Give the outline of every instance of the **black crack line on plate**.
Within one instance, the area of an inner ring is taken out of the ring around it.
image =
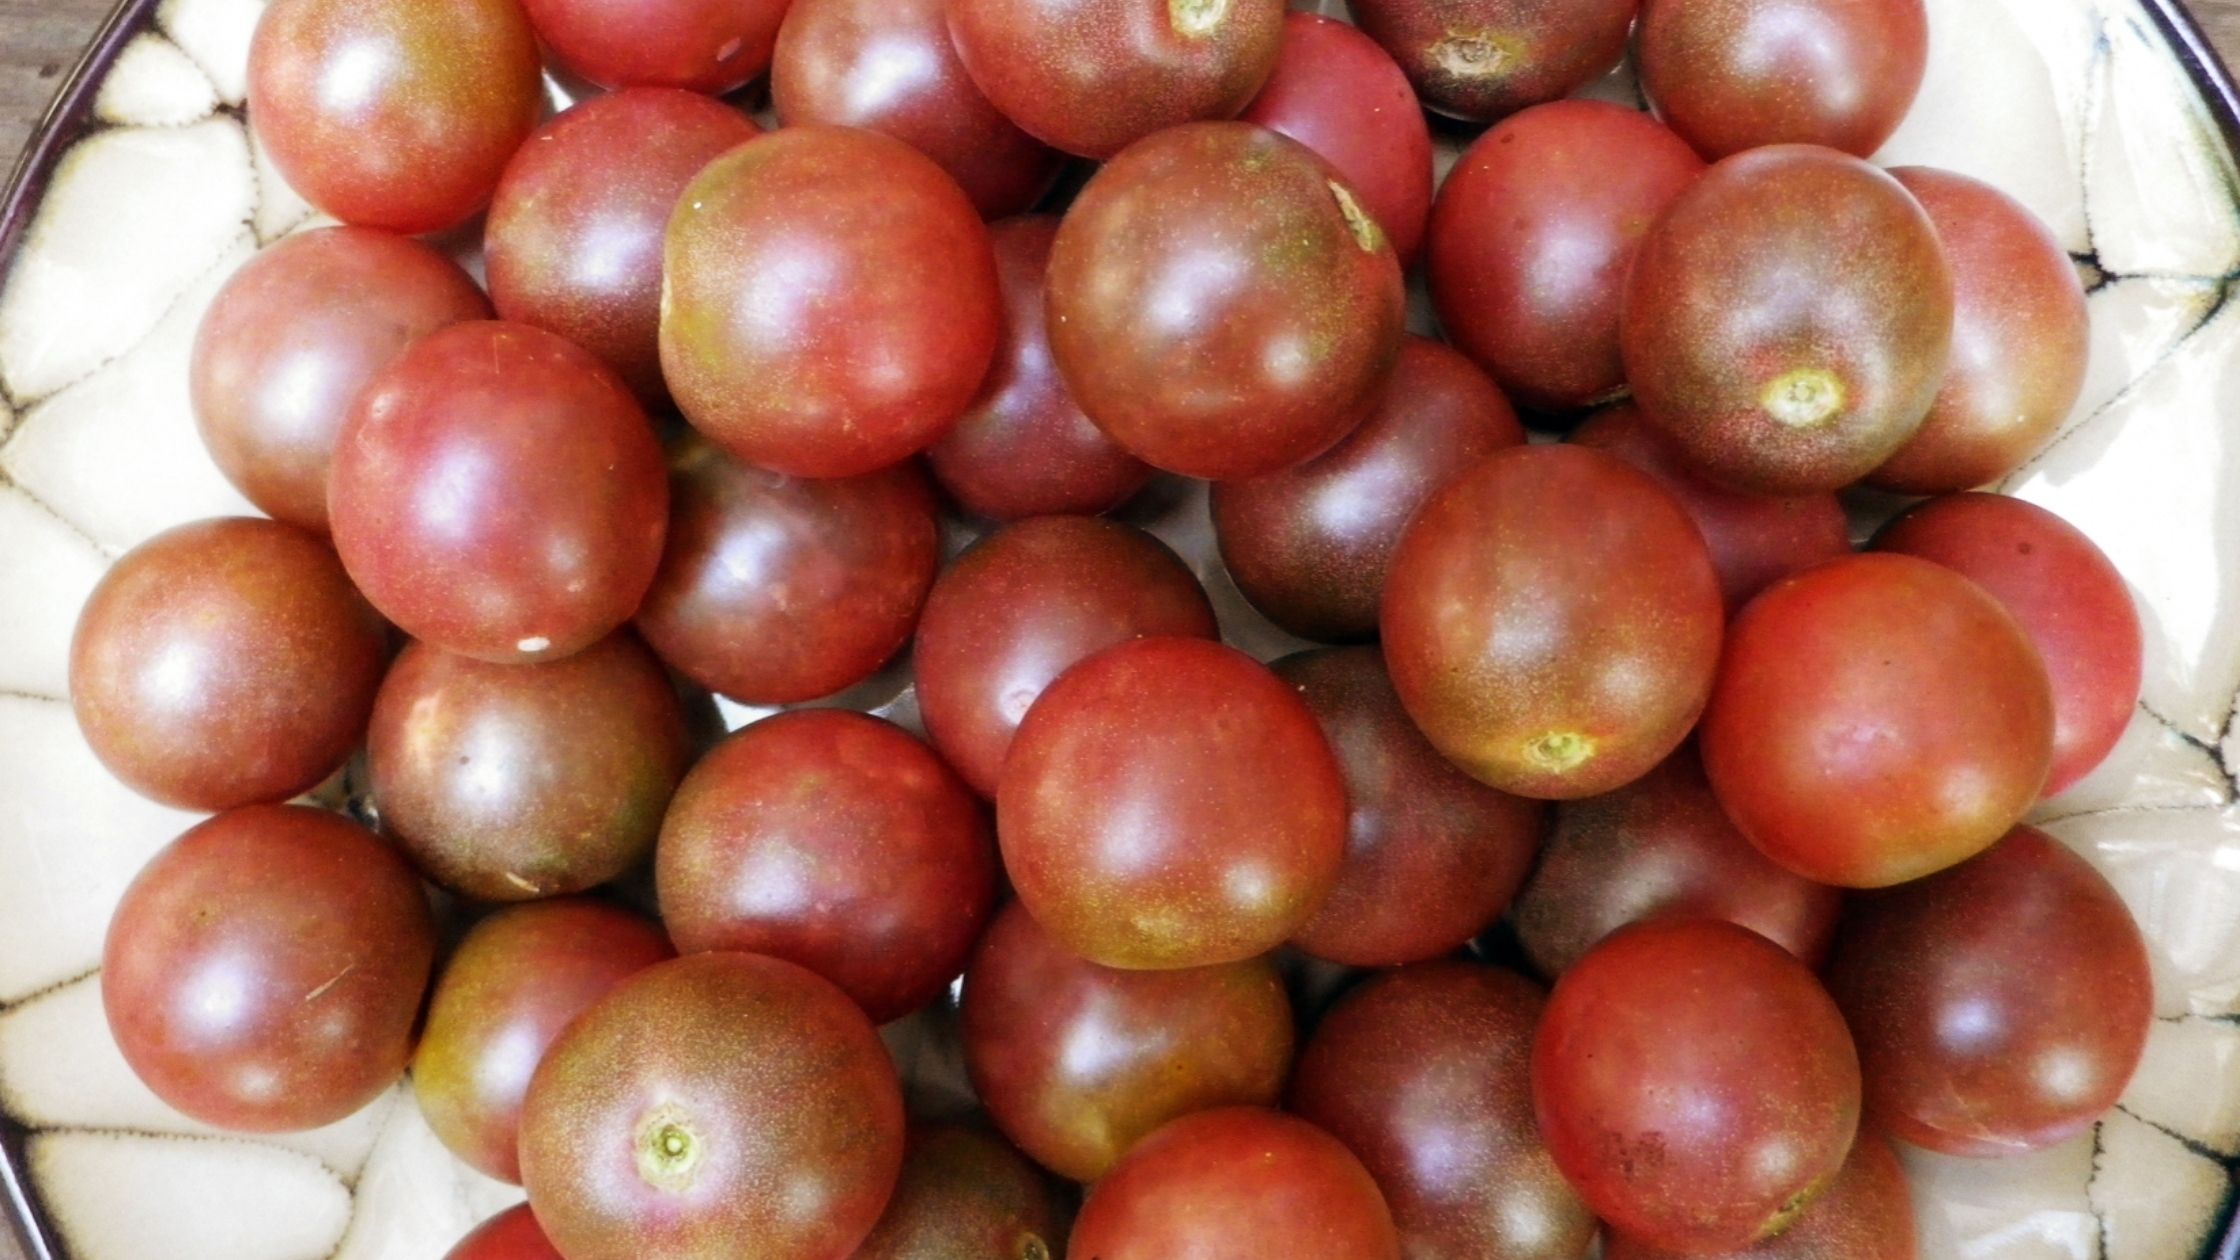
[[[2092,43],[2085,69],[2085,89],[2079,105],[2078,162],[2076,172],[2078,178],[2079,208],[2085,235],[2086,253],[2097,265],[2101,253],[2091,207],[2092,176],[2095,144],[2101,105],[2107,95],[2106,79],[2112,72],[2112,42],[2108,35],[2106,16],[2095,11],[2092,21]]]
[[[92,968],[35,990],[9,1002],[0,1002],[0,1013],[11,1012],[21,1007],[58,994],[62,991],[97,977],[101,970],[98,964]]]
[[[2228,1172],[2240,1171],[2240,1153],[2228,1153],[2220,1151],[2204,1142],[2173,1130],[2163,1123],[2142,1116],[2126,1104],[2118,1104],[2115,1110],[2178,1144],[2189,1153]]]
[[[2227,762],[2222,740],[2211,742],[2182,729],[2173,721],[2142,700],[2138,706],[2139,710],[2182,743],[2200,753],[2211,762],[2222,778],[2227,802],[2240,797],[2240,782]],[[2222,727],[2223,732],[2231,731],[2232,706],[2228,703],[2226,720]]]
[[[2031,824],[2040,828],[2055,828],[2078,822],[2121,815],[2130,816],[2221,813],[2231,802],[2206,804],[2160,804],[2122,805],[2078,810],[2074,812],[2044,817]]]
[[[143,33],[153,32],[159,34],[179,50],[182,56],[208,80],[222,108],[238,108],[237,104],[227,101],[224,89],[219,85],[217,73],[181,40],[171,26],[170,17],[173,5],[167,2],[157,5],[152,20],[147,23]],[[113,73],[113,62],[108,73]]]
[[[17,1119],[30,1137],[66,1136],[142,1140],[169,1144],[241,1147],[293,1156],[307,1161],[332,1178],[354,1199],[353,1178],[346,1177],[325,1159],[297,1148],[284,1146],[254,1134],[242,1133],[191,1133],[150,1129],[134,1126],[114,1126],[71,1124],[39,1126]],[[44,1196],[51,1205],[53,1198],[51,1193]],[[59,1217],[59,1213],[49,1211],[49,1217]]]
[[[69,701],[66,697],[8,688],[0,688],[0,700],[12,700],[61,705],[68,705]]]
[[[2209,1227],[2205,1234],[2202,1248],[2197,1254],[2198,1260],[2236,1260],[2240,1255],[2240,1234],[2234,1228],[2240,1221],[2240,1182],[2228,1187],[2211,1213]]]
[[[0,467],[0,486],[19,494],[36,509],[50,517],[87,545],[105,566],[113,560],[109,552],[90,532],[44,500],[39,494],[10,477],[4,467]],[[0,453],[4,453],[7,443],[0,440]]]
[[[2086,1185],[2085,1199],[2087,1210],[2093,1219],[2096,1233],[2094,1260],[2107,1260],[2110,1254],[2108,1221],[2093,1192],[2103,1170],[2104,1146],[2103,1139],[2104,1121],[2095,1122],[2092,1128],[2091,1172]]]

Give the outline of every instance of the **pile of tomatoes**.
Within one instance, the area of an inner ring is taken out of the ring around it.
[[[2104,759],[2134,711],[2142,642],[2124,581],[2084,536],[2037,507],[1982,492],[2046,442],[2081,390],[2086,309],[2070,260],[2017,202],[1956,173],[1869,165],[1920,85],[1928,32],[1918,0],[1354,0],[1355,26],[1242,0],[271,0],[251,56],[251,121],[277,169],[335,220],[270,247],[216,298],[194,348],[192,396],[216,463],[268,517],[183,525],[126,554],[85,607],[71,658],[76,714],[104,763],[149,797],[214,814],[153,859],[116,912],[101,982],[117,1043],[158,1096],[203,1122],[261,1133],[336,1122],[409,1073],[428,1122],[459,1157],[530,1199],[459,1245],[454,1258],[1570,1259],[1604,1231],[1606,1256],[1912,1257],[1914,1222],[1891,1139],[1962,1156],[2029,1151],[2083,1132],[2124,1090],[2152,1017],[2146,946],[2106,880],[2022,817]],[[1204,478],[1225,575],[1276,627],[1328,644],[1266,664],[1224,643],[1202,580],[1128,513]],[[956,1034],[983,1117],[937,1116],[902,1083],[875,1026],[950,1003],[960,973]],[[777,708],[846,693],[909,647],[922,732],[842,706],[792,708],[723,736],[709,696]],[[1654,114],[1569,96],[1616,64],[1630,42]],[[430,243],[481,213],[486,288]],[[604,92],[541,122],[545,58]],[[1428,107],[1473,141],[1436,191]],[[1448,343],[1406,333],[1408,271],[1422,276]],[[1855,553],[1848,515],[1922,495]],[[778,130],[724,99],[767,72]],[[289,804],[351,763],[345,809]]]

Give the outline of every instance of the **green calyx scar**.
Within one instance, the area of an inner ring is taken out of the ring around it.
[[[1529,765],[1543,772],[1561,774],[1575,769],[1592,759],[1596,750],[1596,742],[1592,737],[1573,731],[1551,731],[1528,741],[1523,748],[1524,758]]]
[[[1761,405],[1769,416],[1785,428],[1806,429],[1821,425],[1838,416],[1846,405],[1846,392],[1843,383],[1836,375],[1823,368],[1803,368],[1784,373],[1769,383],[1760,396]]]
[[[675,1192],[689,1188],[704,1154],[704,1144],[688,1119],[677,1108],[665,1106],[647,1116],[640,1124],[636,1146],[636,1167],[646,1183],[659,1189]]]
[[[1180,36],[1193,39],[1205,39],[1218,31],[1228,15],[1233,0],[1168,0],[1167,6],[1171,28]]]

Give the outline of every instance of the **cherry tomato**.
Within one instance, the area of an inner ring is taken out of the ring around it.
[[[603,87],[649,86],[679,88],[714,95],[730,92],[762,74],[770,66],[774,47],[789,0],[522,0],[538,33],[569,69]]]
[[[1349,7],[1362,28],[1395,57],[1428,107],[1455,117],[1482,122],[1568,95],[1619,63],[1639,0],[1351,0]]]
[[[1071,1210],[1049,1178],[1000,1138],[972,1127],[953,1125],[914,1125],[909,1131],[901,1179],[878,1226],[849,1260],[1048,1260],[1057,1254],[1070,1224]]]
[[[546,1237],[527,1204],[522,1204],[492,1218],[473,1231],[448,1253],[444,1260],[564,1260]]]
[[[1745,1249],[1723,1252],[1711,1260],[1917,1260],[1916,1224],[1910,1188],[1903,1168],[1886,1140],[1873,1132],[1861,1132],[1845,1164],[1829,1187],[1802,1211],[1795,1223],[1779,1234]],[[1682,1260],[1688,1255],[1642,1243],[1618,1232],[1605,1239],[1604,1260]]]

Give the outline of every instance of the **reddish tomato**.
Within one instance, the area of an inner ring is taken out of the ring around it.
[[[517,0],[275,0],[260,16],[249,55],[247,98],[255,130],[281,176],[311,204],[348,223],[418,234],[454,226],[486,206],[506,163],[534,127],[546,103],[535,35]]]
[[[1382,974],[1354,990],[1326,1015],[1302,1054],[1291,1086],[1290,1106],[1305,1119],[1324,1128],[1360,1157],[1384,1191],[1407,1256],[1483,1260],[1579,1260],[1595,1236],[1595,1219],[1559,1173],[1535,1126],[1529,1074],[1532,1038],[1546,1001],[1538,987],[1512,973],[1468,963],[1434,962]]]
[[[2149,957],[2137,925],[2115,891],[2089,863],[2040,831],[2020,826],[1985,853],[1939,874],[1857,900],[1847,913],[1829,984],[1853,1026],[1869,1083],[1868,1104],[1874,1120],[1905,1141],[1958,1156],[2006,1155],[2053,1145],[2088,1130],[2121,1096],[2139,1062],[2154,1013]]]
[[[1399,267],[1388,238],[1327,164],[1299,143],[1247,123],[1208,123],[1176,127],[1131,147],[1093,177],[1064,219],[1051,254],[1048,303],[1052,352],[1076,401],[1095,422],[1137,457],[1166,470],[1213,479],[1255,476],[1296,464],[1329,448],[1366,415],[1388,375],[1401,339],[1404,298]]]
[[[1878,1133],[1861,1132],[1845,1164],[1827,1190],[1806,1207],[1790,1228],[1753,1246],[1701,1260],[1917,1260],[1915,1212],[1905,1171],[1887,1142]],[[1689,1253],[1669,1251],[1614,1233],[1605,1240],[1604,1260],[1683,1260]]]
[[[1285,16],[1282,44],[1273,73],[1240,118],[1296,139],[1325,159],[1360,197],[1365,209],[1386,232],[1404,268],[1413,264],[1421,244],[1433,190],[1430,134],[1405,73],[1376,42],[1345,23],[1302,11]]]
[[[1922,0],[1643,0],[1634,49],[1642,87],[1660,115],[1712,160],[1763,145],[1794,143],[1824,145],[1864,157],[1872,155],[1902,122],[1924,78],[1929,30]]]
[[[1537,106],[1502,121],[1475,141],[1443,182],[1430,218],[1427,275],[1442,329],[1506,389],[1527,405],[1556,410],[1580,408],[1616,395],[1626,385],[1618,338],[1625,282],[1635,251],[1655,217],[1702,173],[1704,165],[1686,144],[1646,114],[1603,102],[1570,99]]]
[[[2138,614],[2122,575],[2090,539],[2053,513],[2015,498],[1968,492],[1919,505],[1887,525],[1874,541],[1874,549],[1911,555],[1943,565],[1982,586],[2015,617],[2038,650],[2050,677],[2053,705],[2053,759],[2044,792],[2049,796],[2064,790],[2095,768],[2115,745],[2136,710],[2143,667],[2143,643]]]
[[[478,922],[460,943],[441,973],[411,1069],[416,1100],[430,1127],[452,1153],[486,1175],[516,1184],[521,1179],[517,1142],[523,1102],[533,1073],[565,1026],[630,975],[675,956],[659,925],[619,907],[583,898],[564,898],[504,909]]]
[[[1495,453],[1441,491],[1414,517],[1395,554],[1381,612],[1385,655],[1398,696],[1435,747],[1480,781],[1519,795],[1563,800],[1608,791],[1643,775],[1680,743],[1701,713],[1718,662],[1722,617],[1718,588],[1703,542],[1685,514],[1653,480],[1606,455],[1579,447],[1539,445]]]
[[[1059,1254],[1072,1212],[1050,1179],[999,1137],[963,1125],[914,1125],[909,1132],[901,1179],[878,1226],[849,1260],[1047,1260]]]
[[[567,68],[603,87],[649,86],[679,88],[715,95],[731,92],[767,70],[789,0],[522,0],[537,31]]]
[[[793,0],[779,34],[770,85],[776,112],[785,124],[819,123],[866,128],[893,136],[930,157],[956,180],[984,216],[999,217],[1026,211],[1051,187],[1063,157],[1023,131],[992,105],[968,76],[949,36],[946,0]]]
[[[292,234],[259,254],[227,281],[203,317],[194,343],[189,380],[197,427],[216,464],[252,503],[275,518],[324,534],[328,528],[327,479],[334,446],[351,402],[373,375],[418,337],[455,322],[490,318],[490,304],[458,265],[420,242],[369,228],[333,227]]]
[[[1217,643],[1181,638],[1139,638],[1097,653],[1062,673],[1027,713],[1005,763],[998,796],[999,835],[1005,866],[1022,901],[1064,945],[1092,961],[1129,969],[1190,967],[1252,957],[1286,940],[1308,921],[1335,884],[1344,853],[1347,807],[1341,771],[1313,715],[1292,689],[1251,658]]]
[[[869,677],[907,641],[939,564],[940,531],[932,493],[915,465],[899,465],[851,479],[805,480],[735,463],[704,442],[687,441],[673,457],[669,542],[659,571],[638,613],[638,628],[667,663],[704,687],[752,704],[791,703],[830,694]]]
[[[1046,1167],[1081,1182],[1099,1179],[1140,1138],[1178,1116],[1220,1105],[1276,1103],[1290,1067],[1295,1037],[1291,1007],[1277,972],[1265,957],[1169,972],[1125,971],[1099,966],[1069,953],[1017,902],[997,914],[967,970],[962,1003],[963,1054],[976,1092],[1005,1134]]]
[[[663,239],[672,210],[686,185],[710,160],[760,134],[755,122],[734,108],[691,92],[642,87],[594,97],[566,111],[535,134],[508,165],[496,191],[485,230],[485,259],[492,299],[503,318],[556,331],[604,360],[649,408],[667,403],[657,345]]]
[[[941,436],[974,396],[995,352],[1001,306],[988,236],[974,209],[948,174],[909,146],[877,132],[809,124],[790,127],[711,162],[689,185],[669,226],[664,258],[660,359],[677,404],[693,425],[742,460],[795,476],[856,476],[899,462]]]
[[[446,1255],[445,1260],[563,1260],[546,1237],[527,1204],[522,1204],[488,1220],[462,1240]]]
[[[1714,920],[1666,919],[1633,925],[1602,940],[1557,982],[1533,1046],[1532,1081],[1540,1130],[1557,1164],[1590,1207],[1614,1230],[1653,1245],[1695,1253],[1740,1249],[1785,1227],[1835,1176],[1852,1145],[1860,1114],[1860,1064],[1841,1015],[1813,975],[1790,954],[1747,929]]]
[[[223,813],[189,830],[153,859],[128,888],[108,928],[100,981],[110,1031],[134,1072],[168,1105],[206,1124],[244,1132],[297,1131],[334,1123],[369,1103],[394,1084],[411,1054],[413,1027],[426,987],[437,942],[421,886],[404,860],[365,829],[339,816],[303,807],[258,805]]]
[[[912,735],[881,719],[845,710],[801,710],[764,719],[741,730],[704,757],[682,784],[662,828],[656,870],[662,916],[681,951],[729,950],[763,953],[797,962],[836,984],[877,1023],[899,1018],[935,999],[961,970],[994,905],[996,857],[983,808],[951,770]]]
[[[100,580],[80,613],[70,652],[69,690],[79,727],[104,766],[137,792],[181,808],[208,810],[286,799],[314,787],[343,764],[365,729],[386,657],[386,628],[352,586],[332,551],[313,535],[273,521],[223,517],[176,527],[128,551]]]
[[[1391,1215],[1378,1188],[1359,1160],[1334,1138],[1305,1122],[1266,1109],[1239,1107],[1193,1114],[1168,1124],[1140,1143],[1092,1190],[1072,1230],[1068,1253],[1091,1260],[1161,1260],[1251,1252],[1295,1260],[1399,1260],[1401,1254]]]
[[[1463,356],[1430,339],[1408,336],[1375,410],[1330,451],[1294,468],[1213,487],[1211,512],[1223,563],[1243,594],[1271,620],[1300,637],[1330,641],[1372,639],[1393,552],[1409,520],[1433,493],[1487,454],[1523,443],[1525,432],[1499,390]]]
[[[1025,130],[1061,150],[1106,160],[1137,139],[1184,122],[1235,117],[1262,87],[1276,62],[1282,36],[1283,0],[947,0],[949,29],[962,64],[990,101]]]
[[[1349,6],[1360,26],[1397,59],[1427,106],[1457,118],[1486,121],[1568,95],[1619,63],[1639,0],[1351,0]]]
[[[1636,398],[1649,418],[1673,434],[1697,470],[1732,488],[1768,495],[1831,491],[1868,475],[1914,435],[1936,395],[1945,370],[1953,323],[1953,280],[1932,223],[1906,190],[1878,168],[1827,148],[1785,144],[1740,154],[1714,166],[1671,204],[1639,245],[1629,283],[1621,330],[1621,351]]]
[[[1950,360],[1942,386],[1919,432],[1869,478],[1878,486],[1914,494],[1958,491],[1989,483],[2012,471],[2044,444],[2075,405],[2082,388],[2089,352],[2089,315],[2076,268],[2057,239],[2027,208],[1986,183],[1932,168],[1912,167],[1891,171],[1922,206],[1938,233],[1955,280],[1955,315]]]
[[[2038,798],[2050,765],[2054,713],[2046,668],[2022,627],[1984,589],[1940,566],[1907,556],[1875,554],[1835,560],[1778,584],[1752,603],[1735,622],[1701,734],[1702,758],[1719,800],[1744,835],[1770,858],[1809,879],[1870,889],[1919,878],[1972,856],[2000,838]]]
[[[920,624],[914,654],[919,708],[931,741],[979,793],[992,798],[1018,725],[1047,686],[1073,664],[1107,647],[1143,636],[1219,637],[1214,615],[1203,589],[1185,565],[1158,540],[1127,525],[1085,517],[1045,517],[998,529],[961,556],[933,586]]]

